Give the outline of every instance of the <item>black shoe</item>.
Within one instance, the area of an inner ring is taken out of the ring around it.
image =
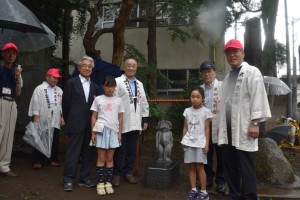
[[[223,194],[224,197],[226,190],[225,185],[218,185],[216,188],[216,192]]]
[[[89,179],[89,180],[84,181],[80,181],[79,184],[79,186],[84,186],[90,188],[90,187],[94,187],[96,184]]]
[[[73,184],[71,183],[65,183],[64,186],[64,191],[70,192],[73,191]]]

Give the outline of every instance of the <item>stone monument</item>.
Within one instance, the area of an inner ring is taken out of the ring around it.
[[[173,138],[171,130],[172,126],[171,121],[163,120],[158,123],[156,137],[156,146],[158,153],[158,157],[157,161],[152,163],[147,167],[145,169],[145,186],[156,189],[168,189],[176,180],[179,176],[180,172],[179,162],[176,160],[171,161],[171,153],[173,145]]]
[[[158,158],[157,163],[170,163],[172,162],[171,157],[171,153],[173,145],[173,138],[171,130],[172,126],[171,122],[166,120],[163,120],[158,123],[156,135],[156,147],[158,151]]]

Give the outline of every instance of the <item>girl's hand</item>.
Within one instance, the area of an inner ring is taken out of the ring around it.
[[[206,155],[207,154],[209,150],[208,145],[205,145],[204,149],[203,147],[203,151]]]
[[[95,143],[96,141],[96,136],[94,132],[92,132],[91,139],[92,143]]]
[[[118,137],[119,144],[121,144],[122,138],[122,134],[120,133],[119,132]]]

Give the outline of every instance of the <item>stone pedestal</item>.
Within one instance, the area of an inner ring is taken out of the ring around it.
[[[147,167],[145,169],[145,186],[151,188],[164,190],[170,188],[172,185],[178,178],[180,174],[180,166],[178,160],[174,160],[170,163],[160,163],[154,162],[156,163],[152,163]]]

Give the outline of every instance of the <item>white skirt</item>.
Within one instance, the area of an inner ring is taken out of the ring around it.
[[[184,163],[200,163],[207,164],[207,153],[206,155],[203,151],[203,148],[189,147],[188,146],[184,148]]]
[[[92,141],[90,141],[90,146],[94,146],[98,148],[107,149],[116,148],[120,146],[121,145],[118,140],[118,132],[115,131],[105,126],[102,133],[97,132],[96,135],[96,139],[95,143],[92,143]]]

